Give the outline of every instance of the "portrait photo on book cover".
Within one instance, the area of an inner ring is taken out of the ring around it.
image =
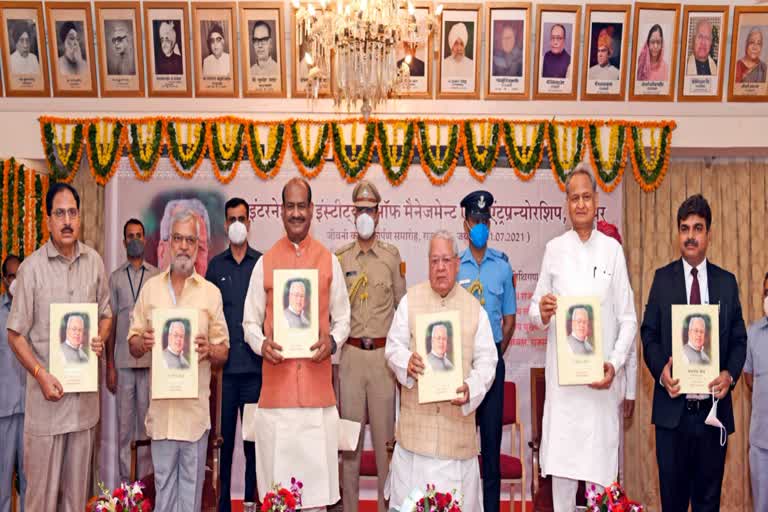
[[[312,290],[309,280],[304,278],[286,280],[283,292],[283,313],[288,327],[293,329],[295,328],[306,329],[311,326],[311,296]]]
[[[595,351],[593,337],[593,329],[594,317],[591,305],[583,304],[577,304],[570,307],[567,312],[566,322],[567,344],[572,354],[579,356],[587,356],[594,355]]]
[[[60,349],[64,365],[86,364],[89,360],[90,354],[90,318],[87,313],[78,311],[65,314],[62,317],[59,330],[60,334]]]
[[[451,323],[447,321],[438,321],[428,325],[425,338],[427,357],[427,362],[433,371],[451,371],[454,367],[453,334],[453,327]]]
[[[697,365],[709,365],[711,362],[711,329],[712,321],[708,314],[697,313],[686,316],[683,323],[683,331],[682,335],[683,353],[688,364]]]
[[[190,322],[188,318],[170,318],[164,323],[162,331],[163,363],[165,367],[170,370],[185,370],[190,368],[191,333]]]

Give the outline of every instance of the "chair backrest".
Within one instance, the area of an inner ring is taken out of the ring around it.
[[[532,440],[538,443],[541,439],[541,427],[543,418],[545,391],[545,368],[530,368],[530,375],[531,408]]]
[[[504,397],[503,410],[502,425],[508,425],[515,424],[518,420],[516,385],[513,381],[504,381]]]

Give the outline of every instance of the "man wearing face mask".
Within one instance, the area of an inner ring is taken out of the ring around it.
[[[135,359],[130,353],[127,338],[131,313],[144,283],[157,273],[157,269],[144,260],[144,225],[139,219],[131,218],[124,224],[124,244],[127,260],[110,275],[109,284],[112,311],[117,315],[117,321],[112,323],[112,333],[106,344],[107,360],[107,387],[112,394],[116,394],[116,405],[118,417],[118,445],[119,477],[121,481],[128,481],[130,474],[130,445],[132,441],[146,438],[144,422],[149,405],[149,373],[151,353]],[[145,450],[145,456],[139,459],[138,474],[142,475],[152,473],[151,458]]]
[[[503,357],[515,329],[516,301],[512,270],[506,255],[502,252],[488,247],[489,230],[491,219],[491,210],[494,200],[493,195],[486,191],[474,191],[465,196],[459,204],[464,211],[464,232],[470,244],[461,255],[458,283],[478,299],[488,315],[493,333],[498,359],[493,383],[477,410],[476,417],[481,437],[484,511],[489,512],[499,511],[500,503],[500,453],[502,434],[502,420],[505,365]]]
[[[381,197],[375,185],[363,179],[355,187],[352,193],[358,237],[356,241],[340,248],[336,253],[344,274],[351,307],[350,335],[341,354],[340,373],[341,416],[346,419],[370,425],[378,473],[385,476],[389,465],[386,443],[394,438],[395,386],[394,376],[387,366],[384,354],[386,338],[397,305],[405,293],[405,266],[396,247],[378,239],[375,230],[380,217],[379,205]],[[343,474],[343,508],[345,512],[358,512],[360,462],[364,438],[361,434],[356,451],[342,452]],[[387,511],[383,493],[385,478],[378,478],[378,511]]]
[[[742,370],[746,358],[747,340],[737,282],[733,274],[709,262],[706,255],[711,233],[712,212],[707,201],[700,193],[687,198],[679,207],[677,215],[678,238],[681,258],[656,270],[649,295],[641,328],[644,360],[653,377],[654,387],[652,422],[655,426],[656,448],[662,510],[666,512],[686,512],[691,504],[694,511],[719,511],[726,453],[727,435],[735,431],[735,425],[730,394]],[[681,394],[679,380],[672,377],[672,304],[717,304],[719,308],[719,361],[714,362],[721,370],[719,376],[709,384],[710,394]]]
[[[744,367],[744,375],[747,386],[752,392],[752,410],[750,423],[749,448],[749,459],[754,512],[768,511],[768,272],[764,278],[762,287],[763,307],[764,316],[749,326],[748,331],[748,343],[746,359]]]
[[[218,507],[219,512],[229,512],[231,508],[231,470],[237,424],[238,412],[242,415],[245,403],[258,403],[261,388],[262,376],[262,360],[245,341],[242,327],[244,304],[253,268],[261,256],[260,252],[250,247],[247,237],[250,227],[249,207],[246,201],[239,197],[234,197],[225,202],[225,226],[230,242],[229,247],[210,261],[205,278],[218,287],[222,296],[225,316],[230,336],[230,353],[223,372],[221,423],[223,442],[221,450],[221,492]],[[256,467],[254,442],[243,441],[243,451],[246,459],[244,490],[244,501],[256,501]]]

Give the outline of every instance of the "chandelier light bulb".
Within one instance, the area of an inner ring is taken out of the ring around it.
[[[304,56],[304,60],[307,65],[311,67],[314,63],[314,61],[310,52],[305,52]]]
[[[412,57],[411,54],[407,54],[404,59],[406,64],[410,65],[412,61]]]
[[[435,13],[436,16],[440,16],[442,14],[443,8],[444,7],[443,4],[439,4],[436,8]]]
[[[293,0],[292,3],[293,7],[298,10],[300,7],[300,0]]]
[[[307,10],[310,16],[314,17],[316,15],[316,11],[313,5],[313,4],[310,3],[307,8]]]
[[[412,16],[415,14],[415,7],[412,2],[408,2],[408,14]]]

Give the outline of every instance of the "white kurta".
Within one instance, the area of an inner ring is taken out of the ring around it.
[[[482,511],[482,489],[477,456],[466,460],[452,459],[440,459],[411,452],[396,444],[385,487],[385,495],[390,501],[392,507],[398,507],[413,489],[425,489],[427,484],[434,484],[437,490],[443,492],[455,490],[463,496],[463,510]],[[498,357],[488,316],[484,309],[480,307],[477,330],[475,336],[471,371],[465,381],[469,389],[469,400],[461,409],[465,416],[470,414],[479,406],[494,380]],[[412,353],[409,348],[410,337],[407,293],[400,302],[393,319],[387,338],[385,356],[389,366],[400,384],[410,389],[417,383],[407,374],[408,363]]]
[[[537,286],[530,304],[529,317],[535,326],[548,329],[546,360],[546,391],[540,460],[543,474],[609,485],[616,479],[618,466],[619,423],[616,411],[624,388],[615,378],[609,390],[597,390],[585,386],[559,386],[558,381],[555,316],[546,327],[542,323],[539,307],[540,299],[548,293],[565,296],[595,296],[600,297],[604,359],[612,364],[617,373],[623,369],[637,330],[637,323],[632,290],[629,283],[624,255],[618,242],[595,230],[587,242],[582,242],[576,232],[571,230],[547,243]]]
[[[203,60],[202,74],[205,76],[216,76],[220,77],[229,76],[230,72],[230,54],[223,52],[220,58],[216,58],[214,54],[211,54]]]
[[[257,468],[257,483],[259,496],[263,497],[274,483],[288,484],[292,475],[304,483],[302,499],[304,508],[322,507],[336,503],[339,499],[338,452],[339,417],[335,406],[323,408],[287,408],[255,409]],[[262,347],[264,339],[263,328],[266,306],[263,260],[259,258],[252,273],[244,308],[243,323],[245,339],[257,355],[262,355]],[[342,271],[337,258],[332,257],[332,278],[329,301],[329,310],[331,318],[330,333],[336,341],[338,351],[348,337],[350,328],[350,307]]]
[[[16,51],[10,55],[10,60],[11,64],[10,69],[11,73],[20,75],[29,74],[36,74],[40,73],[40,69],[39,62],[36,55],[30,52],[27,55],[27,57],[22,57],[20,52]]]

